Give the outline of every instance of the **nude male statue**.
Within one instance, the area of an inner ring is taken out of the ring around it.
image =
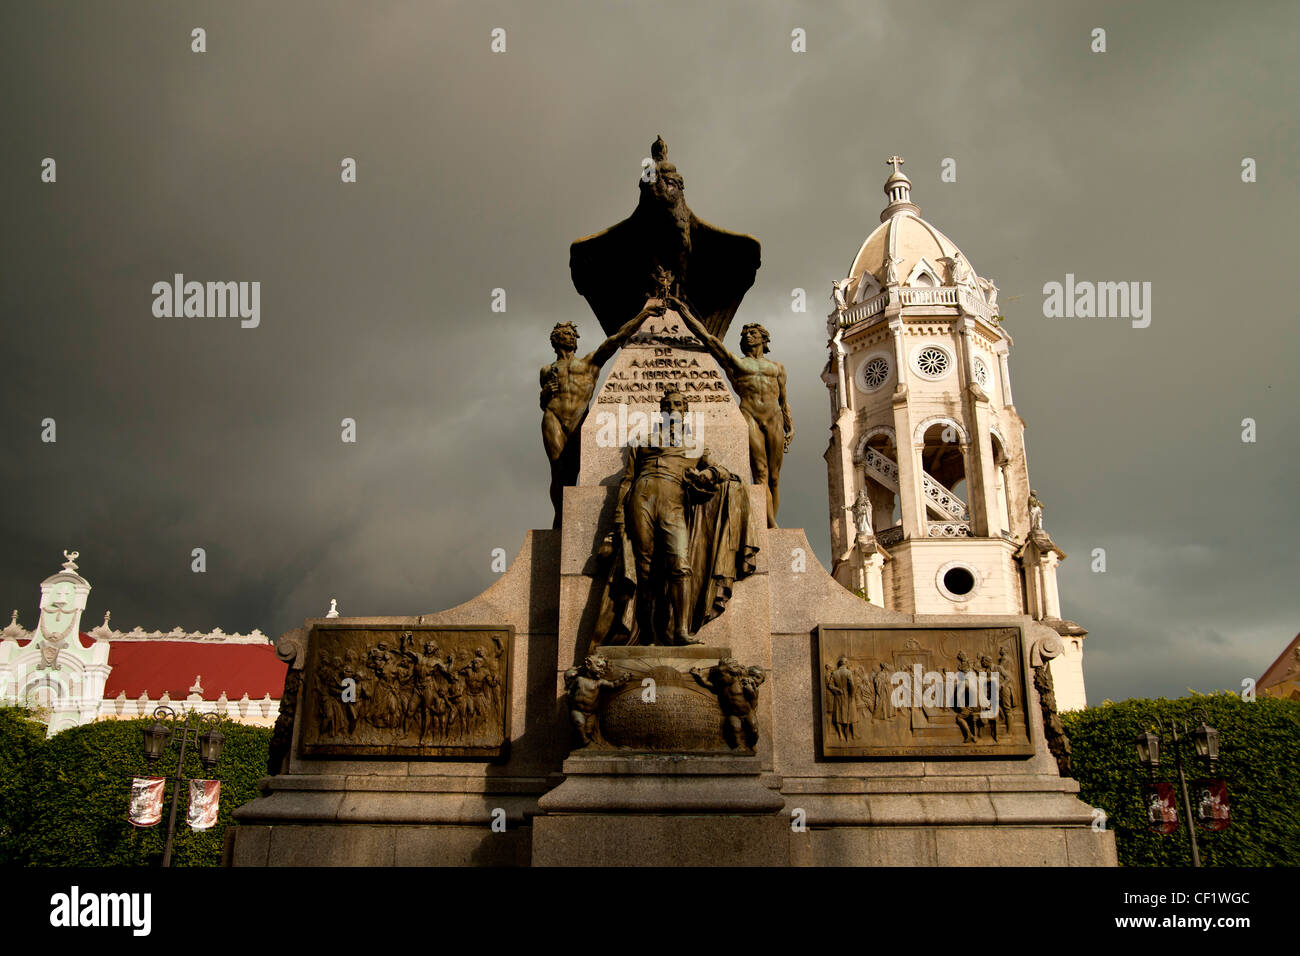
[[[445,733],[446,705],[441,692],[450,678],[449,666],[451,658],[442,659],[437,644],[430,641],[424,642],[422,654],[412,650],[414,639],[411,632],[404,632],[400,642],[400,653],[411,661],[415,687],[418,695],[419,740],[422,744],[426,734]]]
[[[779,477],[784,454],[794,437],[792,418],[786,397],[786,371],[783,365],[763,357],[769,350],[770,335],[760,324],[745,324],[741,334],[742,357],[731,354],[721,340],[712,335],[679,299],[672,297],[668,300],[687,325],[719,362],[739,397],[740,409],[749,427],[749,447],[753,483],[765,485],[767,490],[767,527],[777,527],[775,520],[779,505]]]
[[[554,507],[554,528],[560,528],[563,487],[576,484],[579,466],[577,434],[587,413],[601,367],[637,330],[644,319],[651,315],[663,315],[665,308],[661,300],[650,300],[645,308],[587,356],[576,356],[578,333],[572,322],[558,323],[551,333],[550,341],[557,359],[540,371],[540,406],[543,412],[542,433],[544,444],[551,466],[550,496]]]

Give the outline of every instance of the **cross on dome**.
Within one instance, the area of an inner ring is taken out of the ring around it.
[[[919,207],[912,203],[910,195],[911,180],[898,168],[905,162],[901,156],[894,154],[886,160],[886,164],[893,166],[893,171],[884,184],[883,190],[890,201],[881,214],[881,222],[885,221],[900,213],[906,212],[919,216]]]

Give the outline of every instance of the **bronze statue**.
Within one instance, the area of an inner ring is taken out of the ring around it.
[[[990,729],[993,742],[998,742],[998,715],[995,711],[991,717],[985,717],[982,710],[977,712],[976,723],[977,737],[982,736],[984,727]],[[979,661],[982,675],[986,678],[994,674],[993,668],[994,666],[992,657],[988,654],[982,654]],[[1002,685],[999,677],[997,704],[1000,706]]]
[[[977,676],[964,649],[957,652],[957,666],[955,686],[956,697],[954,704],[955,720],[961,732],[963,743],[976,743],[976,722],[979,710],[978,704]]]
[[[759,739],[754,717],[758,702],[758,689],[765,679],[764,669],[756,666],[746,667],[731,657],[720,661],[706,671],[701,667],[691,668],[690,673],[697,683],[715,693],[725,717],[724,735],[733,750],[744,746],[752,750]]]
[[[826,672],[825,685],[830,695],[829,708],[831,725],[840,741],[847,741],[856,737],[855,725],[857,718],[857,699],[858,695],[857,678],[848,665],[848,657],[840,656],[833,671],[829,663],[825,665]]]
[[[748,542],[749,507],[747,490],[739,477],[709,460],[707,448],[699,458],[686,458],[683,430],[689,404],[681,393],[669,388],[659,404],[667,422],[656,443],[630,447],[615,510],[614,527],[601,551],[603,556],[612,558],[604,599],[591,645],[611,644],[676,645],[699,643],[693,633],[724,610],[735,579],[753,573],[757,547]]]
[[[1071,743],[1058,712],[1054,689],[1054,683],[1049,660],[1044,661],[1033,670],[1033,683],[1038,692],[1045,736],[1049,751],[1057,762],[1059,776],[1072,777],[1072,750]]]
[[[873,716],[878,719],[885,720],[893,719],[897,714],[893,701],[892,675],[886,662],[880,662],[877,670],[872,673],[873,697],[874,703]]]
[[[587,746],[596,738],[599,728],[596,712],[601,691],[617,688],[632,676],[626,672],[614,680],[607,679],[608,663],[603,657],[587,656],[581,667],[571,668],[564,673],[564,680],[569,702],[571,720],[579,739],[579,747]]]
[[[779,477],[784,455],[794,436],[792,418],[786,397],[786,372],[783,365],[763,357],[769,350],[770,335],[761,325],[749,324],[742,329],[741,340],[742,356],[738,357],[730,353],[720,339],[712,335],[700,320],[692,314],[687,304],[678,298],[671,298],[670,302],[693,332],[719,362],[737,393],[741,411],[749,427],[749,449],[753,483],[764,485],[767,490],[767,526],[774,527],[779,504]]]
[[[1005,647],[999,649],[997,664],[999,709],[1008,735],[1011,731],[1011,715],[1016,706],[1015,690],[1013,680],[1012,663]]]
[[[414,641],[410,632],[405,632],[400,639],[400,653],[411,661],[415,688],[418,699],[418,742],[423,743],[426,733],[444,735],[447,730],[447,716],[444,695],[451,678],[449,668],[452,662],[450,654],[444,661],[435,642],[430,641],[424,642],[422,655],[408,648]]]
[[[655,276],[660,270],[671,275],[669,287],[692,306],[713,334],[723,336],[745,294],[752,285],[760,262],[760,245],[754,238],[718,229],[698,219],[684,201],[684,179],[667,159],[665,142],[659,137],[651,147],[653,166],[641,175],[639,203],[630,217],[600,233],[574,242],[569,253],[573,285],[588,301],[607,334],[614,332],[622,318],[640,308],[647,295],[659,295]]]
[[[577,436],[586,414],[602,366],[636,331],[647,316],[664,314],[663,302],[655,301],[650,303],[587,356],[576,357],[578,333],[572,322],[558,323],[551,333],[550,341],[557,359],[540,371],[543,442],[551,465],[550,495],[554,508],[553,528],[560,528],[563,486],[576,484],[579,467],[579,443]]]

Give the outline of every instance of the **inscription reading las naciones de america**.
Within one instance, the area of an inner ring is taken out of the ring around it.
[[[697,355],[676,349],[655,347],[645,358],[633,358],[626,367],[612,370],[597,403],[620,403],[626,401],[657,401],[667,385],[682,391],[690,403],[725,403],[733,401],[724,380],[717,368],[704,368]]]

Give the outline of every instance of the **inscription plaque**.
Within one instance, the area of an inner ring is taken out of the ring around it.
[[[818,685],[820,689],[821,753],[824,757],[901,757],[914,759],[1031,756],[1035,751],[1026,709],[1028,677],[1020,627],[894,627],[869,629],[828,626],[818,627]]]
[[[509,738],[511,627],[473,627],[362,625],[342,623],[316,625],[310,633],[303,695],[301,753],[308,757],[341,756],[374,756],[470,758],[504,758]]]
[[[722,373],[708,357],[703,345],[690,331],[674,312],[666,316],[648,318],[625,346],[629,356],[613,368],[597,399],[597,404],[638,403],[656,406],[666,388],[676,389],[686,396],[691,405],[715,403],[735,404]]]

